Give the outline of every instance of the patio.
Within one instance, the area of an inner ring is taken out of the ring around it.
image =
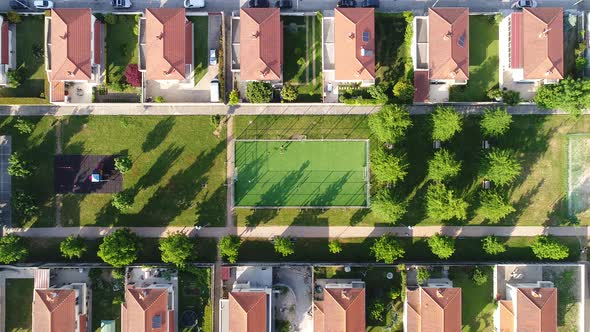
[[[66,82],[65,85],[65,93],[64,93],[66,97],[65,101],[69,103],[92,103],[92,89],[97,83],[79,82]]]

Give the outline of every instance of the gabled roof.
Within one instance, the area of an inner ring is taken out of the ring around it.
[[[33,327],[32,332],[74,332],[76,323],[76,312],[75,308],[76,302],[76,297],[74,289],[36,289],[34,293],[33,306]]]
[[[469,77],[469,8],[440,8],[429,8],[428,24],[429,28],[429,68],[430,72],[429,76],[431,80],[467,80]]]
[[[315,309],[314,320],[315,332],[330,332],[334,331],[345,332],[365,331],[366,326],[365,321],[365,288],[326,288],[324,292],[324,298],[323,302],[316,302]]]
[[[138,288],[128,287],[125,293],[125,302],[122,306],[122,314],[121,318],[122,332],[169,332],[173,331],[174,322],[170,320],[172,316],[169,315],[168,306],[168,290],[164,288]]]
[[[336,8],[334,16],[335,34],[334,38],[335,52],[335,76],[336,80],[374,80],[375,76],[375,29],[374,8]]]
[[[514,312],[513,305],[512,301],[502,300],[499,303],[500,317],[500,321],[499,332],[514,332]]]
[[[408,331],[425,332],[435,332],[433,331],[448,332],[461,331],[462,326],[461,301],[461,288],[421,288],[413,291],[407,289],[406,298],[407,305],[406,307],[407,325]]]
[[[186,40],[185,36],[186,32],[186,16],[184,8],[148,8],[146,11],[145,37],[146,41],[146,79],[151,80],[181,80],[185,79],[185,66],[186,62],[185,55]]]
[[[240,78],[243,80],[264,80],[268,81],[277,80],[281,80],[282,74],[283,52],[282,35],[283,33],[280,18],[280,12],[279,8],[242,8],[240,11]]]
[[[523,9],[522,28],[522,43],[523,59],[524,79],[564,79],[564,73],[563,26],[563,8],[527,8]]]
[[[91,48],[92,39],[91,9],[53,9],[51,16],[51,80],[91,80],[92,55]]]
[[[233,332],[263,332],[267,330],[267,294],[262,291],[257,292],[230,292],[229,297],[229,330]]]
[[[8,21],[7,23],[6,21],[1,23],[0,30],[0,64],[8,64],[9,60],[9,32]]]
[[[550,332],[557,331],[557,288],[518,288],[516,299],[516,309],[515,313],[517,331],[527,331]]]

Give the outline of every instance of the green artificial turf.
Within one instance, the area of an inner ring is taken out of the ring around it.
[[[486,283],[482,285],[476,285],[472,279],[474,267],[451,267],[449,273],[449,277],[453,282],[453,286],[461,288],[462,294],[462,332],[490,332],[494,331],[493,324],[493,315],[496,307],[493,297],[493,276],[491,267],[487,266],[478,267],[488,278]]]
[[[0,312],[0,315],[4,315],[6,332],[28,332],[32,331],[32,304],[34,283],[34,279],[6,279],[5,307],[7,311],[4,313]]]
[[[367,182],[366,176],[367,156],[367,141],[304,141],[237,141],[235,151],[237,178],[235,182],[236,206],[366,206]]]
[[[209,61],[208,56],[208,16],[190,16],[189,19],[193,24],[194,50],[194,83],[195,85],[204,77],[208,70]]]

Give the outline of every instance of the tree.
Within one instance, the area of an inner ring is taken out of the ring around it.
[[[480,125],[483,135],[489,137],[497,137],[505,134],[508,130],[512,122],[512,117],[504,108],[498,107],[493,108],[486,108],[482,119]]]
[[[488,282],[488,274],[483,270],[479,267],[476,267],[473,272],[472,279],[474,283],[478,286],[482,286]]]
[[[407,174],[407,170],[409,166],[404,155],[398,155],[390,154],[379,147],[371,156],[371,171],[378,183],[390,183],[395,184],[403,179]]]
[[[372,320],[376,322],[382,322],[384,317],[384,314],[386,310],[384,303],[380,300],[376,300],[371,303],[370,308],[370,312]]]
[[[581,111],[590,107],[590,81],[582,79],[577,79],[567,78],[556,84],[544,84],[537,90],[534,101],[539,107],[546,109],[556,109],[563,110],[575,116],[581,115]]]
[[[275,252],[276,252],[280,254],[284,257],[288,256],[294,253],[294,245],[289,238],[283,237],[275,237],[274,240],[274,246]]]
[[[369,116],[368,124],[371,131],[380,142],[394,144],[398,142],[405,135],[407,130],[412,124],[409,112],[404,107],[397,105],[386,105],[381,107],[380,111]]]
[[[140,87],[141,85],[141,74],[138,68],[138,64],[128,64],[126,68],[124,73],[126,80],[127,83],[134,87]]]
[[[426,283],[430,278],[430,271],[426,268],[422,267],[418,267],[416,272],[417,272],[416,278],[419,285],[422,285]]]
[[[513,106],[517,105],[521,101],[520,94],[518,91],[506,90],[502,92],[502,101],[508,105]]]
[[[16,191],[11,200],[11,204],[13,212],[15,219],[20,220],[27,220],[35,216],[39,209],[33,197],[30,195],[22,191]]]
[[[22,18],[20,14],[18,12],[14,11],[8,11],[6,14],[7,19],[9,23],[16,24],[22,22]]]
[[[25,79],[25,70],[23,66],[21,64],[21,66],[15,69],[8,69],[6,74],[7,76],[7,82],[8,80],[7,86],[11,88],[17,88],[21,86]]]
[[[121,173],[125,173],[129,171],[132,167],[133,163],[131,159],[127,156],[119,156],[114,159],[115,167],[115,169],[119,171]]]
[[[237,105],[240,101],[239,98],[239,94],[238,90],[234,89],[230,91],[228,104],[229,106],[233,106]]]
[[[496,222],[502,219],[511,213],[515,211],[514,207],[503,197],[498,193],[494,191],[483,191],[480,196],[481,198],[481,204],[477,211],[478,214],[491,221]]]
[[[246,98],[252,103],[268,103],[272,101],[273,93],[273,89],[271,84],[267,82],[257,81],[251,81],[247,83],[246,94]]]
[[[500,242],[495,236],[488,236],[482,239],[482,247],[485,253],[489,255],[497,255],[506,252],[506,248],[504,243]]]
[[[69,259],[76,258],[80,259],[87,250],[86,244],[83,239],[79,236],[70,235],[60,243],[60,250],[63,257]]]
[[[118,21],[118,16],[114,14],[110,13],[109,13],[105,15],[104,19],[105,23],[112,25],[117,23]]]
[[[281,96],[284,101],[291,102],[295,101],[298,97],[298,91],[296,87],[292,85],[287,83],[288,84],[284,84],[281,90]]]
[[[114,207],[121,212],[123,212],[127,210],[132,206],[134,199],[133,194],[129,191],[121,191],[123,192],[116,193],[113,197],[112,206]]]
[[[387,102],[389,98],[387,94],[387,86],[383,85],[373,85],[367,89],[367,91],[372,98],[378,101],[378,102],[382,104],[387,103]]]
[[[20,134],[29,134],[33,132],[34,128],[34,124],[27,120],[20,118],[18,119],[17,119],[15,124],[14,126]]]
[[[371,210],[378,216],[388,222],[394,223],[400,219],[407,211],[407,204],[404,202],[398,201],[386,190],[379,190],[371,200]]]
[[[432,184],[428,187],[426,195],[426,208],[428,217],[443,221],[449,220],[455,218],[459,220],[463,220],[467,218],[467,213],[468,203],[461,198],[454,197],[453,191],[446,188],[445,184],[439,183],[441,184]]]
[[[439,182],[449,178],[456,177],[454,176],[458,175],[461,169],[461,161],[456,161],[454,154],[450,153],[445,149],[443,148],[436,151],[432,159],[428,163],[428,177],[433,180]]]
[[[433,140],[446,141],[450,140],[454,135],[462,130],[462,120],[460,116],[453,107],[447,106],[437,106],[432,115],[433,129],[432,136]]]
[[[238,257],[240,245],[241,245],[241,240],[239,236],[235,235],[229,235],[221,238],[218,245],[221,256],[225,258],[229,263],[236,263]]]
[[[502,99],[502,94],[503,96],[502,90],[498,88],[495,88],[488,90],[487,95],[489,99],[499,101]]]
[[[455,251],[455,239],[448,236],[441,235],[437,233],[433,236],[429,237],[427,241],[432,253],[436,256],[441,259],[447,259],[451,257]]]
[[[400,80],[395,84],[393,88],[393,92],[394,96],[398,98],[398,99],[401,103],[406,104],[410,103],[413,101],[415,89],[413,85],[409,82],[405,80]]]
[[[193,255],[195,247],[194,243],[185,233],[178,231],[179,232],[174,232],[165,237],[159,239],[159,249],[161,253],[162,262],[174,264],[177,268],[182,269],[186,268],[186,264]]]
[[[405,254],[405,250],[401,245],[391,234],[386,234],[376,239],[371,247],[371,252],[375,258],[376,262],[382,261],[388,264],[393,264],[394,261],[402,258]]]
[[[31,168],[26,161],[23,160],[19,152],[13,152],[9,158],[9,165],[7,169],[8,174],[12,176],[17,177],[24,178],[30,176],[32,173]]]
[[[569,248],[552,237],[543,235],[535,237],[536,238],[531,245],[531,248],[534,254],[540,259],[562,260],[569,256]]]
[[[6,264],[10,264],[16,262],[24,260],[28,256],[29,252],[26,244],[24,239],[16,235],[8,234],[0,238],[0,263]]]
[[[501,186],[509,184],[516,179],[516,177],[520,174],[521,166],[512,152],[508,150],[494,149],[486,155],[481,169],[481,174],[484,178],[493,182],[497,185]]]
[[[115,267],[122,267],[131,264],[136,261],[138,257],[138,253],[141,249],[137,236],[125,227],[124,229],[119,229],[104,237],[97,254],[104,262]]]
[[[338,240],[334,239],[329,242],[329,252],[333,254],[337,254],[341,252],[342,250],[342,246],[340,242]]]

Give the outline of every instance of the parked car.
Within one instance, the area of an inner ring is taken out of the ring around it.
[[[266,8],[270,7],[270,5],[269,0],[249,0],[249,7],[254,8]]]
[[[35,0],[33,4],[35,8],[41,10],[51,9],[55,6],[54,5],[53,1],[47,0]]]
[[[131,7],[132,5],[132,4],[131,0],[112,0],[112,4],[113,8],[118,9],[127,9]]]
[[[184,7],[188,9],[202,8],[205,7],[205,0],[184,0]]]
[[[29,9],[31,8],[28,0],[10,0],[9,5],[13,10],[24,10]]]
[[[293,4],[291,0],[278,0],[275,2],[275,6],[276,8],[285,9],[291,9],[293,6]]]
[[[379,8],[379,0],[363,0],[361,3],[361,7],[366,8]]]
[[[212,65],[217,65],[217,59],[216,50],[214,49],[210,49],[209,52],[209,65],[214,66]]]
[[[210,101],[213,102],[219,102],[219,82],[217,79],[213,79],[210,83]]]
[[[339,0],[337,4],[337,7],[348,8],[353,8],[357,6],[356,0]]]
[[[536,0],[517,0],[519,1],[514,2],[512,6],[512,7],[519,8],[533,8],[537,7],[538,4]]]

